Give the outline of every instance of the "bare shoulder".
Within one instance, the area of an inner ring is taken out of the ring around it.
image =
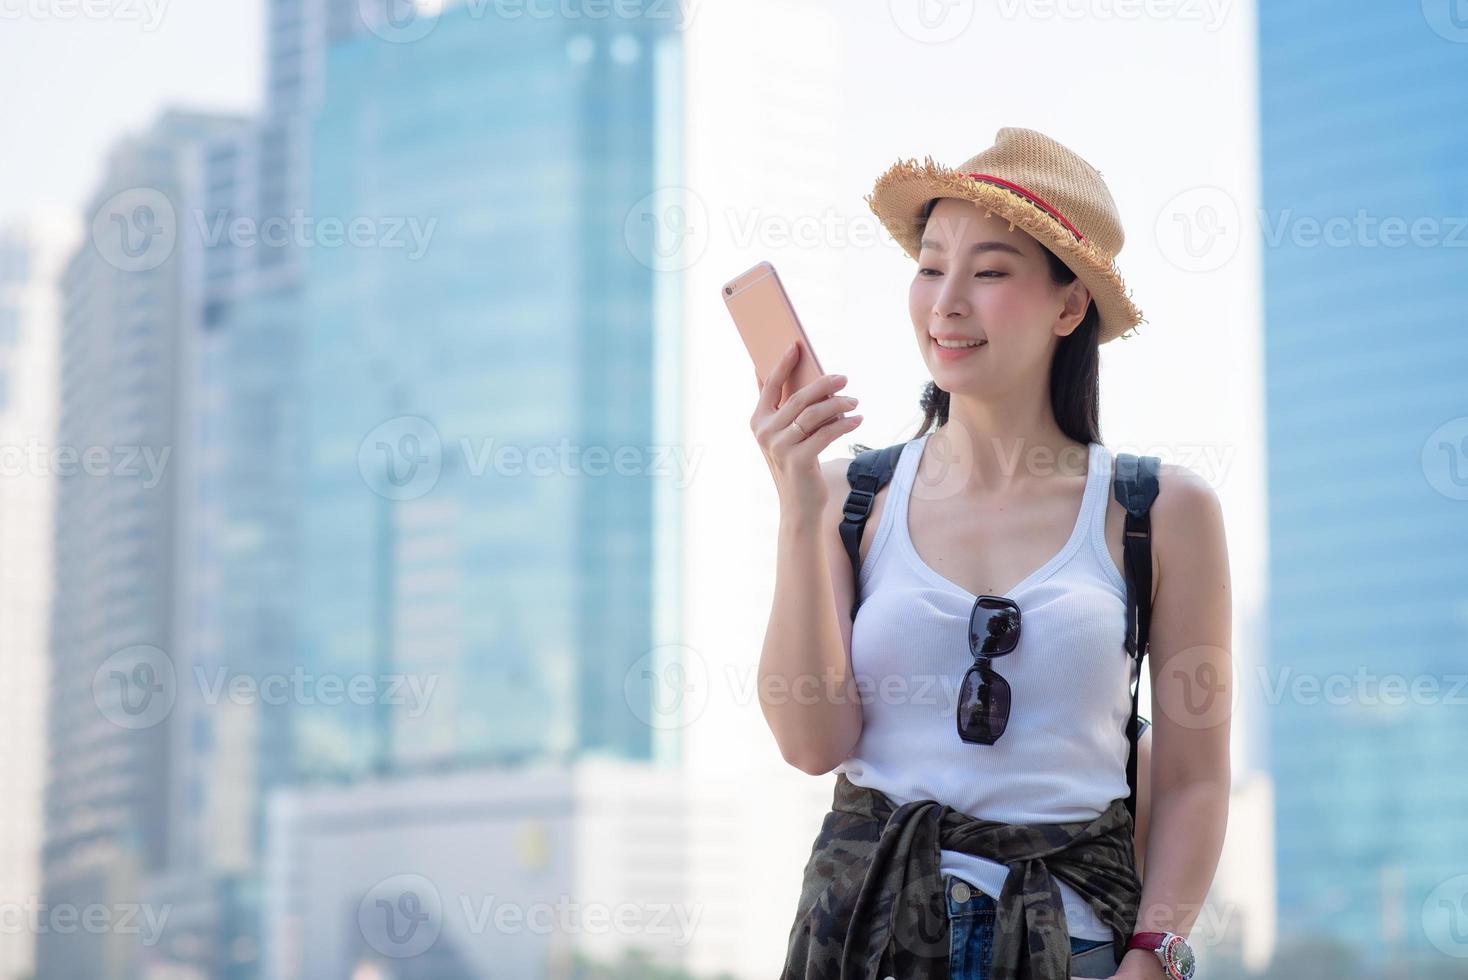
[[[1208,480],[1185,465],[1163,462],[1158,469],[1158,495],[1151,508],[1154,550],[1161,578],[1169,567],[1182,569],[1189,557],[1223,549],[1223,518],[1221,504],[1216,490]]]
[[[1151,509],[1157,522],[1185,530],[1189,527],[1196,529],[1222,511],[1215,488],[1203,477],[1185,465],[1163,462],[1158,467],[1158,495]]]

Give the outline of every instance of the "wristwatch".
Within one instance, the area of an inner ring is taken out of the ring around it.
[[[1159,959],[1166,975],[1173,980],[1191,980],[1195,973],[1196,962],[1193,950],[1184,937],[1170,932],[1137,932],[1132,935],[1126,949],[1144,949],[1154,952]]]

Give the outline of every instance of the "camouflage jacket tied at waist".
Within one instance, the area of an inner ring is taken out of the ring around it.
[[[949,925],[940,865],[940,848],[992,859],[1010,868],[997,903],[991,977],[995,980],[1068,980],[1070,973],[1069,935],[1056,877],[1074,888],[1113,932],[1115,957],[1119,963],[1135,924],[1142,889],[1135,867],[1134,826],[1121,797],[1094,821],[1023,825],[976,819],[930,799],[897,806],[882,792],[856,785],[838,773],[832,809],[825,817],[808,862],[781,980],[948,980]]]

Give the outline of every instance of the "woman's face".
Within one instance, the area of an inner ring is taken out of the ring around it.
[[[1036,369],[1048,369],[1056,337],[1067,335],[1083,318],[1090,296],[1078,280],[1067,286],[1056,286],[1051,277],[1048,258],[1036,240],[1004,219],[968,201],[942,197],[934,207],[921,238],[921,248],[909,297],[910,311],[920,349],[934,381],[944,391],[992,390],[1000,384],[1027,378]],[[982,346],[960,350],[941,350],[938,338],[956,338],[959,342],[986,341]]]

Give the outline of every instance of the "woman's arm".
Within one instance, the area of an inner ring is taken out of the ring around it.
[[[1187,937],[1200,911],[1214,877],[1224,840],[1231,782],[1229,747],[1232,695],[1230,574],[1221,508],[1212,486],[1185,467],[1163,466],[1159,475],[1159,493],[1150,513],[1159,578],[1151,625],[1149,652],[1152,692],[1150,780],[1139,783],[1138,815],[1145,811],[1140,788],[1150,782],[1146,849],[1148,863],[1136,931],[1169,931]],[[1156,980],[1164,975],[1157,957],[1147,950],[1129,950],[1115,976]]]
[[[1150,768],[1152,736],[1152,728],[1150,724],[1138,740],[1137,755],[1137,792],[1134,836],[1136,855],[1136,865],[1139,877],[1144,879],[1145,849],[1150,820]]]
[[[786,761],[812,776],[828,773],[848,757],[859,738],[864,718],[850,663],[851,608],[855,589],[850,561],[840,538],[839,527],[847,489],[845,474],[850,458],[822,462],[820,466],[828,491],[826,506],[817,520],[782,513],[778,535],[778,552],[774,596],[758,672],[760,698],[764,715]]]

